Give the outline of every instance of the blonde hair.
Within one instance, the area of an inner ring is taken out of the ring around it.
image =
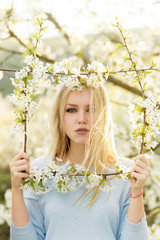
[[[106,88],[103,84],[100,83],[98,88],[86,87],[89,88],[91,93],[90,104],[90,110],[92,122],[92,127],[89,133],[88,139],[85,145],[85,157],[81,165],[87,165],[87,169],[94,165],[94,173],[104,173],[108,167],[114,165],[117,160],[117,155],[114,141],[113,132],[113,125],[112,121],[110,104]],[[70,145],[70,141],[64,130],[63,118],[64,114],[66,101],[68,96],[71,91],[67,87],[63,86],[60,90],[55,96],[55,97],[50,116],[50,123],[51,143],[50,148],[48,154],[49,159],[55,160],[55,157],[62,158],[64,157],[68,150]],[[92,205],[98,196],[99,188],[96,187],[89,205]],[[77,89],[73,91],[78,91]]]

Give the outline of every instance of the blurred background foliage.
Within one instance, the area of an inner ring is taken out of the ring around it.
[[[53,63],[66,57],[73,61],[76,67],[82,67],[94,60],[100,61],[105,65],[112,66],[114,70],[120,69],[119,64],[124,65],[123,58],[126,54],[123,49],[117,48],[116,44],[123,42],[117,30],[111,27],[110,23],[117,16],[122,22],[125,29],[130,32],[130,39],[128,42],[130,49],[136,50],[138,57],[138,68],[151,66],[151,62],[155,61],[160,70],[160,23],[159,18],[160,2],[151,0],[141,0],[137,1],[133,0],[99,0],[80,0],[82,1],[70,0],[66,1],[62,0],[5,0],[0,7],[0,68],[15,69],[20,69],[21,65],[22,55],[28,42],[33,43],[30,34],[35,32],[36,26],[33,20],[38,16],[43,16],[45,22],[48,27],[46,34],[43,38],[38,50],[41,54],[40,59],[47,63]],[[11,202],[9,163],[11,159],[23,149],[23,136],[12,130],[13,118],[11,112],[16,108],[8,101],[8,95],[14,90],[9,79],[15,75],[10,72],[0,72],[0,171],[0,240],[9,240],[9,229]],[[129,117],[127,112],[129,103],[140,95],[137,84],[131,86],[132,76],[127,77],[110,75],[107,84],[106,82],[111,103],[114,123],[114,132],[119,155],[130,158],[132,158],[140,152],[130,141],[130,128]],[[46,153],[50,140],[48,126],[48,114],[51,105],[53,93],[51,89],[46,89],[40,93],[42,101],[41,106],[34,119],[30,125],[28,135],[28,147],[27,151],[33,159],[37,158]],[[155,181],[154,174],[160,170],[160,144],[155,148],[155,153],[151,161],[152,168],[152,172],[146,184],[144,197],[147,219],[150,229],[150,239],[160,239],[160,200],[159,182]],[[147,94],[153,93],[157,98],[160,94],[160,73],[154,72],[148,76],[147,87]],[[126,61],[125,67],[129,66]]]

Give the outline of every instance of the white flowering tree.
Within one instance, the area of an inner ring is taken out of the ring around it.
[[[131,104],[129,108],[130,119],[132,124],[131,139],[132,137],[133,146],[137,146],[138,150],[133,149],[133,155],[139,152],[147,152],[152,158],[151,162],[153,169],[158,167],[158,154],[153,158],[152,153],[159,147],[159,102],[158,89],[153,89],[152,78],[156,74],[159,67],[154,62],[145,67],[141,60],[141,56],[136,57],[136,52],[128,47],[127,38],[121,26],[117,21],[114,25],[119,29],[121,38],[119,38],[120,44],[118,45],[119,49],[115,46],[109,53],[118,51],[119,55],[116,60],[111,60],[108,68],[106,68],[106,62],[111,58],[107,56],[110,45],[108,39],[104,47],[103,42],[98,39],[91,43],[89,48],[90,58],[85,54],[84,50],[88,43],[87,39],[68,32],[58,22],[51,14],[46,14],[48,20],[55,25],[58,30],[64,37],[68,45],[72,50],[75,56],[69,59],[77,62],[77,67],[72,67],[68,61],[55,62],[56,58],[51,58],[51,54],[44,54],[43,49],[41,56],[37,56],[36,49],[41,33],[38,31],[33,37],[35,43],[30,39],[31,43],[29,47],[24,43],[12,28],[12,24],[9,24],[8,17],[12,22],[15,18],[9,10],[6,14],[6,23],[8,33],[21,44],[24,48],[28,48],[24,63],[20,71],[16,71],[15,77],[10,80],[15,88],[14,94],[10,98],[17,107],[14,112],[16,132],[18,130],[23,131],[25,136],[24,149],[26,152],[27,127],[33,118],[35,113],[39,106],[38,97],[43,91],[44,84],[49,88],[51,76],[57,75],[53,82],[51,82],[53,87],[55,81],[61,83],[61,80],[65,78],[70,79],[70,86],[78,84],[77,77],[81,74],[80,67],[85,66],[83,73],[89,73],[89,77],[85,80],[94,84],[95,75],[99,76],[103,72],[102,77],[108,77],[108,84],[113,83],[121,87],[139,95],[133,102],[129,100]],[[148,221],[151,227],[151,231],[155,232],[159,223],[156,217],[159,213],[158,199],[160,199],[159,193],[157,190],[159,183],[159,176],[155,169],[146,186],[145,199]],[[36,173],[37,178],[34,186],[38,186],[40,191],[44,192],[44,187],[47,176],[54,177],[49,168]],[[103,189],[103,180],[102,176],[94,176],[90,172],[86,179],[86,189],[101,184]],[[63,182],[59,185],[59,175],[57,175],[57,182],[56,189],[64,192],[71,190],[75,190],[75,184],[66,176],[63,177],[64,182],[67,182],[68,189],[63,187]],[[68,171],[62,171],[65,169],[59,169],[57,172],[68,175],[77,169],[67,163]],[[129,177],[128,173],[121,165],[117,165],[117,172],[123,171]],[[90,63],[94,59],[104,63],[103,67],[98,67],[98,62]],[[80,169],[79,174],[85,175],[84,169]],[[39,26],[43,28],[42,21],[39,20]],[[148,201],[152,196],[152,205]],[[122,138],[124,137],[124,128],[120,131],[123,131]],[[134,36],[133,41],[137,41],[136,36]],[[59,49],[59,52],[64,52],[64,49]],[[152,71],[152,77],[147,73]],[[121,61],[119,56],[123,56],[123,60]],[[132,156],[131,151],[127,156]],[[124,80],[120,80],[122,76],[124,76]],[[44,61],[50,63],[45,65]],[[33,180],[33,175],[31,174],[31,180]],[[136,49],[139,48],[137,43]],[[45,45],[42,46],[45,50]],[[121,137],[121,132],[118,133]],[[57,56],[60,54],[56,52]],[[58,161],[56,166],[58,168]],[[61,78],[63,72],[63,78]],[[33,173],[35,174],[35,168]],[[2,209],[7,209],[7,207]]]

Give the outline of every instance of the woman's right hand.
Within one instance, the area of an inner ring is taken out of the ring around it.
[[[13,158],[10,164],[11,179],[12,191],[13,189],[17,190],[21,188],[20,187],[25,179],[27,179],[29,175],[30,164],[30,158],[28,154],[24,152],[22,152]]]

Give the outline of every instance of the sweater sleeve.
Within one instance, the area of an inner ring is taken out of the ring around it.
[[[141,240],[143,239],[148,240],[149,238],[148,228],[146,218],[145,214],[144,216],[138,224],[135,224],[131,222],[127,219],[127,214],[129,206],[130,200],[130,193],[129,195],[130,189],[128,190],[126,201],[122,204],[121,202],[122,207],[121,211],[120,222],[118,231],[118,235],[117,240]]]
[[[11,240],[44,240],[45,238],[46,233],[44,225],[44,218],[39,205],[36,195],[29,191],[24,192],[24,200],[29,214],[30,220],[26,225],[22,227],[18,227],[16,226],[11,222],[10,232]],[[39,169],[45,166],[47,159],[43,157],[37,159],[32,162],[33,165],[38,167]]]
[[[22,227],[19,227],[15,226],[11,221],[11,226],[10,230],[11,240],[44,240],[45,238],[44,218],[41,212],[38,202],[36,198],[32,198],[32,194],[27,194],[24,198],[26,206],[27,207],[30,219],[30,220],[26,225]]]

